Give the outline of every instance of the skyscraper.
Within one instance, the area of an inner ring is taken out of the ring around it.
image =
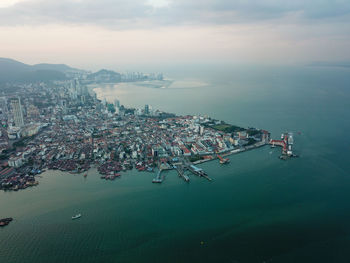
[[[0,97],[0,117],[3,118],[7,118],[7,112],[8,114],[7,105],[7,101],[5,97]]]
[[[16,97],[17,98],[12,98],[10,99],[10,103],[14,120],[15,126],[17,127],[21,127],[24,125],[22,109],[20,101],[20,98]]]
[[[145,105],[144,114],[147,115],[149,114],[149,105]]]
[[[115,108],[120,108],[120,101],[117,99],[115,99],[114,106],[115,104]]]

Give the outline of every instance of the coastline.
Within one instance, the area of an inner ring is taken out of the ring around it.
[[[240,153],[241,153],[254,149],[262,147],[268,145],[268,143],[266,142],[259,142],[252,145],[237,149],[228,151],[220,154],[224,157],[234,155]],[[218,159],[219,158],[215,157],[211,159],[207,159],[199,160],[192,163],[194,164],[200,164],[204,163]]]

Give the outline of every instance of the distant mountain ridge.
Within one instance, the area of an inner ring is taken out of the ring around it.
[[[33,65],[29,65],[12,59],[6,58],[0,58],[0,83],[9,82],[44,81],[57,80],[61,80],[66,79],[66,74],[70,72],[83,72],[83,70],[76,69],[68,66],[64,64],[50,64],[44,63]]]
[[[120,82],[121,80],[121,74],[117,72],[111,70],[103,69],[102,69],[97,72],[91,74],[90,73],[88,77],[90,80],[94,80],[98,82]]]
[[[40,63],[41,64],[36,64],[31,67],[34,67],[35,69],[42,70],[54,70],[63,72],[74,71],[80,71],[80,70],[73,68],[64,64],[56,64]]]

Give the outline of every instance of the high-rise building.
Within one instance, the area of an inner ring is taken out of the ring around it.
[[[201,125],[199,131],[200,135],[203,135],[204,133],[204,126]]]
[[[86,103],[86,95],[82,95],[80,96],[81,102],[83,105]]]
[[[60,102],[62,111],[65,115],[67,112],[67,101],[66,100],[61,100]]]
[[[114,104],[115,108],[120,108],[120,101],[117,99],[116,98]]]
[[[145,115],[148,115],[149,113],[149,105],[146,104],[145,107],[144,111]]]
[[[10,103],[14,120],[15,126],[18,127],[22,127],[24,124],[23,118],[23,114],[21,105],[20,98],[16,97],[17,98],[12,98],[10,99]]]
[[[73,100],[76,100],[77,99],[77,95],[76,82],[77,81],[73,80],[70,83],[70,95]]]
[[[7,118],[8,109],[7,108],[7,101],[5,97],[0,97],[0,115],[2,119]]]

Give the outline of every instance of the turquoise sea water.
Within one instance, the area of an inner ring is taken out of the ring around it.
[[[50,171],[43,174],[38,187],[18,192],[0,193],[0,217],[15,217],[14,221],[8,227],[0,229],[0,262],[220,262],[350,262],[350,140],[348,135],[350,128],[350,70],[341,68],[291,67],[267,68],[255,67],[233,68],[169,71],[167,76],[175,81],[167,88],[140,87],[133,85],[120,85],[97,90],[101,98],[105,96],[112,101],[117,97],[126,106],[143,107],[146,103],[163,110],[180,114],[193,114],[202,113],[234,124],[268,129],[277,139],[283,131],[295,131],[295,149],[301,158],[284,161],[279,160],[280,149],[262,148],[230,157],[231,163],[227,166],[222,166],[216,161],[200,165],[215,180],[211,182],[192,176],[189,184],[182,181],[175,172],[168,172],[162,185],[151,184],[153,174],[134,171],[124,173],[120,179],[111,182],[101,181],[93,168],[86,179],[81,176]],[[79,212],[83,214],[81,219],[72,222],[71,216]]]

